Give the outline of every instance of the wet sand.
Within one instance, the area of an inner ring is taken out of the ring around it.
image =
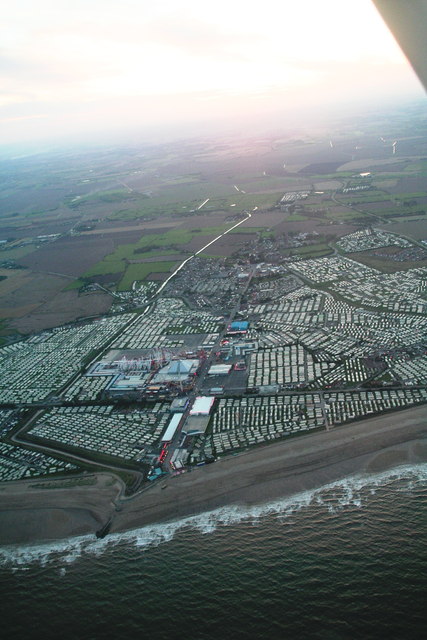
[[[356,473],[375,473],[403,464],[427,462],[427,406],[386,414],[355,423],[257,448],[241,454],[224,458],[211,465],[200,467],[189,473],[159,481],[130,498],[124,498],[122,482],[108,473],[85,477],[94,478],[94,484],[73,488],[59,488],[41,489],[33,486],[46,484],[54,487],[57,481],[50,480],[26,482],[4,483],[0,485],[0,544],[24,543],[55,539],[96,532],[108,524],[111,532],[120,532],[153,523],[167,522],[231,504],[254,505],[313,489]]]
[[[112,475],[102,473],[94,475],[79,476],[80,486],[64,487],[64,478],[56,480],[51,479],[20,481],[0,484],[0,544],[25,543],[59,539],[96,532],[108,522],[124,489],[123,481]]]

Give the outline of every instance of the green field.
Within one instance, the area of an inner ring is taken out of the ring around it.
[[[2,249],[0,252],[0,260],[18,260],[23,257],[35,251],[38,248],[33,244],[24,246],[10,249]]]
[[[127,267],[124,275],[117,288],[120,291],[125,291],[130,290],[134,281],[138,281],[145,280],[151,273],[166,272],[172,271],[174,265],[180,263],[174,262],[165,262],[144,263],[132,264]]]
[[[267,227],[248,227],[243,224],[229,232],[232,234],[246,233],[245,234],[251,233],[255,234],[256,233],[260,233],[264,237],[270,237],[274,236],[274,232],[267,231]]]
[[[204,236],[222,233],[225,229],[230,228],[230,224],[222,226],[189,229],[180,229],[168,231],[162,234],[155,234],[143,236],[135,243],[119,245],[114,251],[106,256],[82,275],[83,278],[91,277],[99,275],[114,274],[120,273],[128,270],[129,266],[140,266],[143,273],[144,263],[137,265],[128,265],[129,261],[176,253],[185,252],[184,245],[188,244],[196,236]],[[163,264],[161,263],[147,263],[150,268],[152,264]],[[145,279],[142,277],[134,279]]]
[[[307,185],[308,179],[302,178],[297,178],[285,176],[281,177],[277,176],[263,176],[257,179],[249,175],[244,177],[236,176],[236,185],[241,189],[245,191],[249,194],[251,192],[258,192],[264,190],[277,190],[281,198],[284,192],[289,191],[298,191]]]
[[[79,279],[78,279],[73,282],[67,285],[64,289],[64,291],[69,291],[77,289],[80,289],[83,285],[84,287],[85,283],[83,280]]]
[[[301,256],[305,258],[316,258],[325,256],[329,254],[333,253],[333,249],[325,242],[322,242],[314,244],[305,246],[291,249],[290,254],[291,256],[297,255]]]
[[[142,201],[149,198],[149,196],[127,189],[116,189],[114,190],[110,190],[102,191],[84,196],[69,198],[65,199],[65,203],[70,209],[75,209],[85,205],[109,203],[120,203],[128,201]]]
[[[263,209],[268,209],[273,207],[276,205],[283,195],[283,191],[274,193],[258,194],[238,193],[236,190],[234,194],[226,198],[213,198],[205,205],[201,211],[208,211],[229,210],[234,212],[251,211],[256,207]]]
[[[331,211],[326,214],[327,219],[332,221],[345,222],[351,222],[352,220],[359,219],[364,217],[364,212],[349,209],[342,211]]]
[[[182,184],[179,180],[172,182],[168,185],[163,185],[147,190],[150,195],[144,195],[142,200],[135,201],[135,207],[125,209],[121,209],[109,215],[109,219],[114,220],[121,219],[125,220],[134,219],[140,217],[155,217],[161,215],[177,215],[194,210],[194,214],[206,198],[214,198],[227,197],[235,191],[232,186],[213,182],[196,182],[192,183],[187,181]],[[128,193],[128,200],[131,200],[130,195],[133,195]]]
[[[340,193],[336,195],[336,200],[343,203],[350,204],[367,204],[375,202],[387,201],[391,199],[390,195],[383,192],[377,191],[366,191],[365,194],[358,192],[352,192],[344,194]]]

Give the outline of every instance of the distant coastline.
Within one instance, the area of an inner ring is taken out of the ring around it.
[[[130,498],[124,498],[124,485],[116,476],[105,473],[83,476],[86,481],[71,487],[63,480],[20,481],[0,484],[0,544],[7,545],[52,541],[85,534],[118,533],[151,524],[171,521],[227,505],[254,505],[309,490],[354,474],[379,472],[404,464],[427,462],[427,406],[386,414],[355,423],[257,448],[238,455],[225,457],[215,463],[175,477],[159,481]]]

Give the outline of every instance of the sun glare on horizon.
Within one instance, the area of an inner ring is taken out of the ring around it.
[[[2,80],[3,91],[0,100],[0,122],[7,127],[4,136],[7,141],[29,137],[43,137],[48,127],[53,132],[66,128],[72,131],[94,127],[116,127],[124,118],[129,125],[159,124],[166,117],[166,124],[216,117],[231,108],[234,114],[249,109],[269,110],[268,101],[277,102],[277,107],[298,108],[307,102],[323,104],[347,100],[364,92],[377,97],[420,92],[420,85],[408,63],[370,0],[333,0],[267,1],[260,5],[250,6],[240,0],[216,2],[215,8],[190,0],[184,0],[179,6],[168,0],[157,5],[129,0],[122,2],[74,2],[43,0],[36,4],[23,0],[17,5],[8,7],[3,21]]]

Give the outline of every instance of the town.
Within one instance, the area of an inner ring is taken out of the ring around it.
[[[144,298],[123,309],[123,298],[117,301],[106,315],[40,332],[0,348],[0,481],[112,468],[126,480],[129,492],[170,475],[193,471],[226,455],[234,454],[278,440],[298,437],[315,430],[330,430],[362,418],[427,402],[427,357],[426,310],[427,266],[385,274],[355,259],[359,252],[395,247],[410,261],[420,248],[403,237],[370,227],[340,237],[326,257],[295,256],[277,263],[193,257],[159,290],[152,282]],[[281,250],[272,239],[258,241],[276,255]]]

